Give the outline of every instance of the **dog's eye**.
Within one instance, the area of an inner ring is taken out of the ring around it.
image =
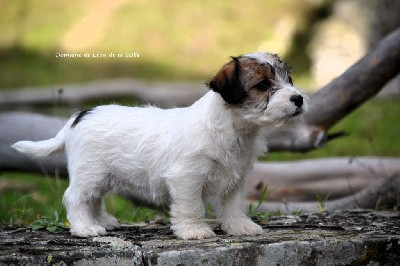
[[[263,91],[269,90],[268,89],[272,86],[272,82],[270,80],[266,79],[261,81],[254,87],[258,90]]]

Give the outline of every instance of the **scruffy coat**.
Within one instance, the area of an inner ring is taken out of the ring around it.
[[[243,189],[247,174],[256,158],[267,151],[267,132],[294,119],[306,109],[301,92],[293,87],[288,68],[275,54],[255,53],[232,58],[208,84],[211,90],[191,106],[165,110],[153,107],[129,107],[114,105],[101,106],[75,114],[54,138],[38,142],[22,141],[12,145],[19,151],[34,157],[42,157],[64,148],[67,154],[70,183],[63,197],[72,234],[80,236],[91,236],[102,235],[119,226],[118,220],[106,213],[101,199],[109,190],[128,191],[139,202],[152,206],[170,208],[172,229],[177,236],[184,239],[199,239],[213,237],[214,233],[204,220],[206,201],[211,204],[224,230],[231,235],[251,235],[263,233],[263,229],[246,216]]]

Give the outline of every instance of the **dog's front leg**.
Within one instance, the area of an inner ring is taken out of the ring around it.
[[[205,217],[205,210],[202,195],[203,185],[201,181],[194,178],[190,179],[186,178],[178,178],[170,179],[168,182],[171,198],[171,227],[177,237],[184,239],[202,239],[214,237],[215,233],[211,229],[206,223],[204,219]]]
[[[246,212],[246,207],[244,198],[244,190],[243,186],[239,186],[221,197],[220,205],[218,212],[218,218],[222,225],[222,229],[229,235],[253,235],[264,234],[263,229],[258,224],[254,223],[251,219],[247,217]]]

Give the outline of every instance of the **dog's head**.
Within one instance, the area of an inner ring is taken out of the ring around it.
[[[293,85],[290,73],[290,69],[277,55],[266,53],[253,53],[231,58],[230,62],[223,66],[213,79],[208,84],[209,88],[220,94],[228,106],[231,108],[246,121],[260,125],[279,125],[297,118],[306,111],[306,103],[304,95],[296,88]]]

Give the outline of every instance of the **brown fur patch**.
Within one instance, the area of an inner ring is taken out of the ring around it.
[[[221,68],[221,69],[208,84],[209,87],[216,92],[220,93],[224,100],[230,104],[240,104],[246,102],[252,103],[259,102],[257,105],[263,105],[267,103],[273,94],[279,87],[279,83],[286,82],[291,84],[290,71],[286,64],[279,59],[276,55],[269,54],[271,62],[261,62],[255,58],[246,56],[232,57],[232,60]],[[279,81],[275,79],[279,77]]]
[[[232,104],[238,104],[242,103],[247,96],[246,92],[240,78],[243,72],[242,71],[240,63],[237,58],[233,58],[233,60],[227,64],[223,66],[213,79],[207,84],[213,91],[218,92],[227,103]]]
[[[232,61],[227,64],[223,66],[220,70],[209,83],[211,87],[211,85],[218,88],[224,87],[228,79],[231,79],[234,73],[234,70],[235,66],[233,62]]]
[[[265,79],[267,79],[273,81],[275,78],[275,68],[271,65],[267,63],[262,64],[257,62],[255,59],[249,58],[245,58],[245,57],[240,60],[240,64],[242,69],[244,73],[247,73],[242,76],[242,81],[245,85],[246,88],[253,88],[260,82]]]

